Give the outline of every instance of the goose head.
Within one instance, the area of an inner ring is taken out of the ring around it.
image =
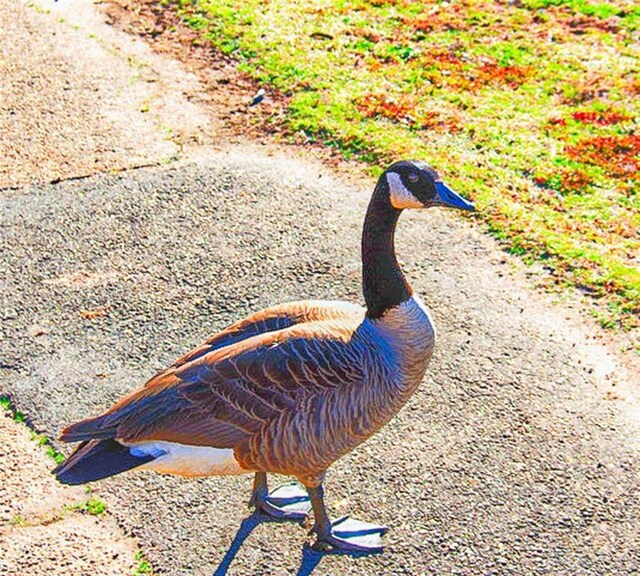
[[[393,164],[381,176],[381,183],[386,183],[389,191],[389,201],[393,207],[399,210],[408,209],[422,209],[437,206],[446,206],[469,211],[475,211],[474,205],[452,190],[442,182],[436,171],[421,161],[401,161]]]

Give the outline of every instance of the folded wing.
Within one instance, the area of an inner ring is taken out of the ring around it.
[[[249,440],[286,413],[296,413],[304,400],[333,389],[362,383],[366,364],[362,349],[354,335],[357,323],[333,321],[307,323],[251,337],[197,356],[159,375],[145,387],[131,394],[102,416],[72,425],[63,432],[62,439],[66,441],[113,438],[124,443],[134,443],[152,440],[161,440],[222,448],[233,448]]]

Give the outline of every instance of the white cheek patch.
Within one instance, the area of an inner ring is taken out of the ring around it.
[[[393,172],[387,173],[387,180],[389,187],[390,203],[391,201],[392,206],[398,209],[417,208],[424,208],[424,205],[405,187],[399,174]]]

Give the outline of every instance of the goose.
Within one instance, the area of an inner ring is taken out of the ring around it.
[[[73,424],[62,430],[61,441],[81,443],[72,455],[53,471],[60,482],[73,485],[99,480],[134,468],[192,477],[254,473],[253,489],[249,503],[257,511],[278,519],[302,521],[313,510],[314,549],[364,552],[381,551],[381,537],[388,528],[346,517],[332,522],[325,508],[323,484],[328,467],[375,433],[396,414],[421,383],[434,349],[435,329],[429,310],[412,290],[397,261],[394,244],[395,227],[402,210],[446,206],[473,212],[475,206],[446,186],[433,169],[421,161],[394,162],[378,179],[366,212],[361,245],[364,306],[338,301],[307,300],[277,305],[257,312],[212,336],[102,414]],[[267,472],[293,476],[305,487],[285,485],[270,493],[267,484]]]

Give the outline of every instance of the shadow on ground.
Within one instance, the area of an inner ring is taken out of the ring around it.
[[[277,519],[264,514],[259,511],[255,511],[242,521],[238,530],[233,540],[220,563],[211,576],[225,576],[227,573],[234,559],[248,537],[250,536],[254,529],[262,523],[281,523],[290,521]],[[302,556],[300,566],[296,576],[310,576],[321,561],[325,555],[344,555],[354,557],[361,557],[370,556],[380,552],[348,552],[336,550],[324,552],[314,550],[309,545],[305,545],[302,550]]]

